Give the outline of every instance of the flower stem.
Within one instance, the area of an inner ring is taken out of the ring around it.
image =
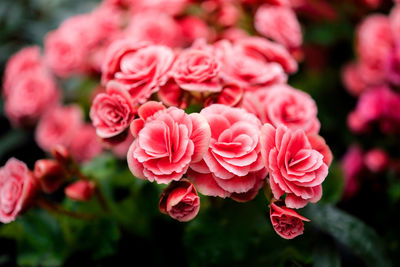
[[[40,207],[50,212],[51,213],[60,214],[75,218],[89,221],[94,219],[96,217],[92,214],[85,213],[70,211],[65,209],[65,208],[58,204],[42,197],[40,197],[36,200],[36,204]]]

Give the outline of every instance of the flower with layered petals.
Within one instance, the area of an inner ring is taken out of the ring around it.
[[[211,128],[211,135],[210,146],[204,156],[202,161],[191,164],[188,176],[193,180],[196,187],[202,194],[206,195],[224,197],[231,197],[238,201],[247,201],[255,197],[262,184],[267,172],[262,163],[259,143],[261,123],[254,115],[247,112],[243,109],[237,108],[233,108],[219,104],[213,104],[203,109],[200,114],[206,118]]]
[[[283,126],[279,126],[275,129],[271,124],[264,124],[261,133],[261,152],[264,163],[270,174],[269,181],[274,198],[279,199],[282,195],[286,193],[285,203],[288,208],[302,208],[309,202],[315,203],[322,197],[322,184],[328,173],[328,168],[332,160],[332,155],[323,138],[317,135],[308,135],[302,130],[293,131]]]
[[[313,99],[306,93],[284,84],[280,84],[254,91],[246,92],[243,100],[242,107],[254,114],[260,119],[262,123],[269,123],[276,127],[280,125],[283,125],[293,130],[301,129],[308,133],[318,133],[320,128],[320,123],[317,117],[317,107]]]
[[[167,109],[159,107],[156,102],[148,102],[138,110],[141,119],[135,120],[131,127],[131,132],[137,132],[137,137],[129,149],[127,157],[129,167],[134,176],[151,181],[164,184],[181,179],[186,172],[190,163],[200,161],[208,147],[210,136],[210,127],[204,117],[197,113],[186,114],[183,110],[173,107]],[[138,121],[140,126],[134,131],[135,126]]]
[[[218,80],[221,64],[210,52],[193,49],[189,49],[189,50],[182,52],[177,58],[172,69],[172,73],[171,74],[178,85],[183,89],[191,91],[204,92],[204,91],[215,92],[221,91],[222,87]]]
[[[150,45],[143,42],[139,43],[129,40],[122,40],[114,42],[108,49],[102,67],[102,80],[103,86],[113,79],[124,85],[130,94],[134,104],[146,102],[152,93],[158,91],[160,85],[165,84],[168,79],[167,74],[171,67],[174,59],[174,53],[170,48],[160,45]]]

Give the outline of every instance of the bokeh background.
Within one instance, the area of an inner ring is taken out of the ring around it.
[[[274,233],[270,225],[266,202],[261,193],[255,200],[242,205],[231,200],[202,198],[202,208],[198,218],[187,224],[178,223],[158,213],[158,196],[161,190],[158,186],[133,179],[124,162],[106,154],[85,165],[86,171],[97,178],[113,204],[111,214],[92,221],[82,221],[61,216],[54,216],[42,210],[33,210],[12,224],[0,226],[0,266],[111,266],[141,265],[208,266],[212,265],[245,266],[374,266],[400,266],[400,258],[400,179],[391,171],[363,177],[359,193],[350,198],[342,197],[345,186],[340,160],[351,144],[357,143],[366,149],[380,145],[394,158],[400,158],[398,135],[383,135],[377,131],[358,136],[351,133],[346,124],[348,114],[356,104],[356,99],[345,90],[341,80],[341,71],[344,65],[354,58],[354,34],[356,26],[366,15],[375,12],[388,13],[394,3],[386,1],[373,10],[357,1],[325,1],[330,7],[320,14],[301,10],[297,13],[304,32],[303,58],[298,73],[289,77],[289,84],[307,92],[315,99],[319,110],[318,116],[322,124],[321,133],[334,154],[335,159],[327,179],[324,183],[324,195],[320,204],[307,206],[302,214],[312,220],[307,224],[304,235],[290,241],[282,239]],[[3,77],[5,63],[11,55],[23,47],[33,44],[43,45],[44,36],[71,15],[90,12],[100,1],[90,0],[0,0],[0,73]],[[0,167],[12,156],[25,162],[32,168],[35,160],[46,156],[35,143],[32,132],[12,128],[4,114],[2,99],[0,105]],[[66,90],[84,91],[93,88],[93,83],[78,77],[65,83],[62,87]],[[93,210],[99,209],[96,203],[78,204],[60,198],[61,202],[69,208]],[[72,97],[69,101],[79,101],[79,97]]]

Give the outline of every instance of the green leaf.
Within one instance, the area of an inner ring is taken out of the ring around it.
[[[314,266],[317,267],[339,267],[341,266],[340,261],[340,256],[334,243],[333,243],[331,239],[329,243],[329,241],[326,237],[323,241],[321,237],[320,237],[316,246],[314,250],[313,256]]]
[[[384,243],[374,230],[358,219],[338,209],[331,205],[325,204],[317,204],[313,205],[309,204],[303,211],[303,215],[310,219],[312,224],[323,231],[329,234],[346,246],[352,251],[363,259],[365,263],[367,263],[371,266],[392,266],[386,255]]]

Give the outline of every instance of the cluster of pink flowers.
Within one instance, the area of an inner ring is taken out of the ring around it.
[[[377,125],[383,133],[389,133],[398,132],[400,128],[400,114],[399,109],[400,105],[400,94],[394,90],[400,83],[400,72],[399,68],[400,60],[400,48],[398,44],[400,39],[399,31],[400,27],[400,6],[396,5],[392,10],[389,16],[381,14],[374,14],[369,16],[358,26],[356,40],[356,50],[358,57],[357,61],[348,64],[343,70],[343,80],[346,87],[351,94],[359,98],[355,110],[349,114],[348,120],[348,124],[351,130],[356,133],[364,133],[371,129],[372,126]]]
[[[342,72],[342,80],[349,93],[358,98],[355,109],[348,115],[347,123],[352,132],[359,135],[371,133],[373,129],[377,129],[384,135],[398,134],[400,129],[400,94],[398,90],[400,83],[400,48],[399,44],[400,38],[399,32],[400,28],[400,4],[395,4],[389,15],[379,14],[372,14],[365,18],[356,29],[356,48],[357,60],[346,65]],[[383,148],[374,148],[364,153],[363,149],[357,145],[353,145],[346,153],[342,161],[346,186],[345,191],[345,197],[352,197],[360,188],[361,177],[368,173],[382,172],[395,165],[394,161]]]
[[[261,1],[218,1],[155,0],[149,1],[121,0],[107,0],[91,13],[70,18],[46,36],[43,65],[62,80],[77,74],[92,75],[101,74],[101,88],[94,97],[89,115],[94,129],[83,123],[82,114],[76,106],[52,105],[49,112],[41,114],[36,131],[37,143],[46,151],[59,144],[79,153],[74,156],[85,160],[99,153],[101,148],[95,146],[94,131],[106,147],[112,149],[117,156],[126,156],[129,168],[135,177],[160,184],[168,184],[160,200],[160,211],[180,221],[188,221],[196,216],[200,208],[200,201],[197,191],[204,195],[224,198],[228,197],[240,202],[251,201],[262,187],[272,192],[270,210],[273,227],[282,237],[290,239],[302,233],[306,219],[292,210],[321,200],[323,183],[333,156],[323,138],[319,136],[320,123],[317,117],[317,107],[310,95],[286,84],[288,75],[297,72],[296,58],[302,43],[302,30],[290,1],[277,0]],[[254,28],[261,36],[251,36],[236,26],[244,10],[254,10]],[[189,5],[196,5],[202,12],[198,15],[189,15],[184,12]],[[15,77],[10,61],[6,74],[5,85]],[[9,98],[12,90],[8,89],[4,93]],[[201,112],[188,112],[197,107]],[[23,63],[30,58],[20,56]],[[55,79],[48,75],[48,84]],[[40,58],[37,48],[34,53]]]

